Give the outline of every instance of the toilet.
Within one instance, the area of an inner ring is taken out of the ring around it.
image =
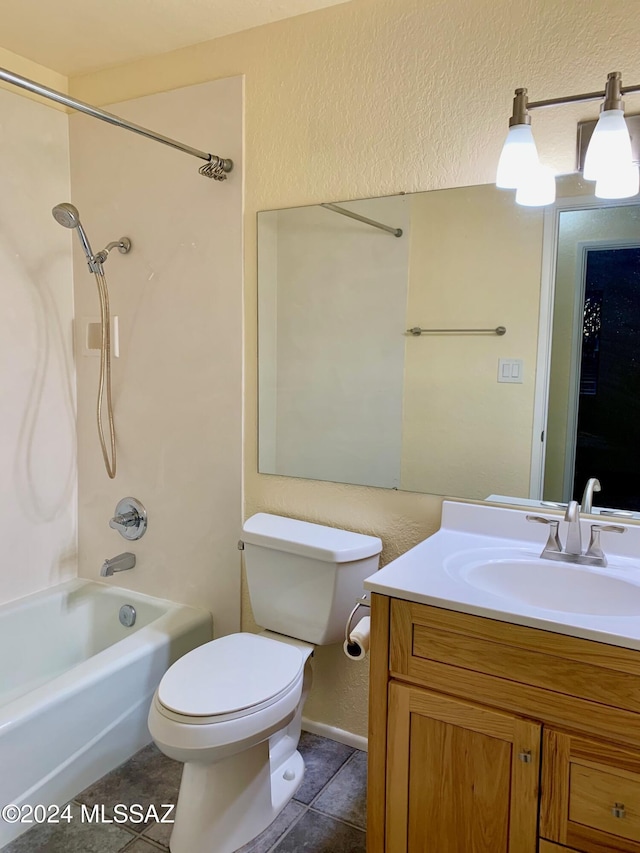
[[[187,653],[168,669],[155,694],[148,718],[150,733],[162,753],[185,764],[169,848],[174,853],[233,853],[264,830],[291,799],[302,782],[305,764],[297,749],[301,728],[302,708],[311,684],[310,658],[315,646],[343,642],[348,615],[362,592],[362,581],[377,569],[382,544],[379,538],[260,512],[246,521],[242,537],[247,581],[255,620],[264,629],[261,634],[237,633],[219,638]]]

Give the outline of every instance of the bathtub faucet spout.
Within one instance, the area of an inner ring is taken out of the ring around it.
[[[133,569],[136,564],[136,558],[134,554],[129,552],[125,552],[113,558],[105,560],[101,568],[100,574],[102,577],[111,576],[116,572],[118,572]]]

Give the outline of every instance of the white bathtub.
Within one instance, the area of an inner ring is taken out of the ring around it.
[[[78,579],[0,606],[0,809],[7,804],[60,805],[114,768],[152,740],[147,729],[147,715],[152,696],[164,672],[177,658],[213,637],[210,613],[101,583]],[[0,848],[29,827],[0,820]],[[132,604],[138,615],[134,626],[126,629],[118,619],[121,605]]]

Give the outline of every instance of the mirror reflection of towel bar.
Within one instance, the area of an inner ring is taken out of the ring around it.
[[[406,330],[406,333],[416,337],[424,334],[445,333],[457,334],[462,333],[487,333],[502,336],[506,334],[506,327],[502,326],[499,326],[494,328],[454,329],[426,329],[418,327],[414,327]]]

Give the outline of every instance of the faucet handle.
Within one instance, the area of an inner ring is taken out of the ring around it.
[[[591,525],[591,530],[598,533],[603,532],[612,532],[620,534],[625,533],[627,529],[623,526],[619,525],[601,525],[596,523]]]
[[[559,537],[559,519],[550,519],[542,516],[532,515],[526,515],[526,521],[548,525],[550,529],[548,539],[544,549],[543,553],[547,551],[558,552],[562,552],[562,544]]]
[[[137,540],[143,536],[147,528],[147,514],[143,505],[134,498],[128,497],[123,499],[117,504],[114,517],[109,522],[109,526],[113,529],[117,530],[122,536],[128,540]]]
[[[609,525],[591,524],[591,536],[589,545],[585,555],[587,557],[594,557],[603,560],[602,565],[606,567],[606,558],[602,550],[600,542],[600,533],[607,532],[621,534],[626,532],[626,528],[619,525]]]

